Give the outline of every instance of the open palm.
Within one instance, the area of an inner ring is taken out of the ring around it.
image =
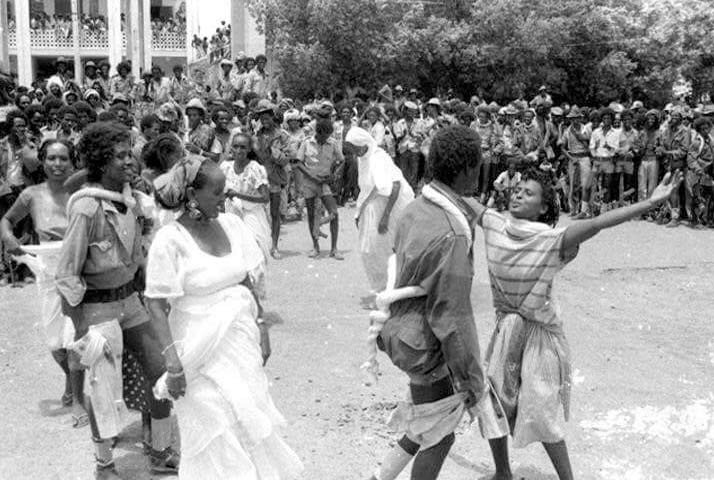
[[[682,182],[683,176],[682,172],[679,169],[674,172],[668,172],[653,192],[651,196],[651,201],[658,204],[667,200],[676,190]]]

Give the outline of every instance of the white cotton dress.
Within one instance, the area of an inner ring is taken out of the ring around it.
[[[217,218],[230,241],[232,251],[228,256],[216,257],[201,250],[188,231],[177,222],[165,226],[158,232],[149,252],[146,296],[150,298],[166,298],[170,303],[169,323],[187,379],[186,395],[174,402],[181,436],[182,455],[179,476],[180,480],[282,480],[295,478],[302,470],[301,461],[279,436],[277,429],[286,422],[274,405],[268,390],[268,382],[262,366],[262,357],[259,343],[260,335],[256,322],[258,308],[251,291],[242,284],[247,278],[259,278],[264,265],[263,256],[249,230],[237,216],[222,214]],[[164,375],[153,389],[159,398],[167,395]]]
[[[375,143],[370,145],[367,153],[358,159],[358,178],[360,193],[357,202],[359,221],[359,249],[364,267],[373,293],[381,292],[386,286],[387,278],[387,260],[393,252],[394,234],[403,209],[414,199],[414,192],[389,155]],[[393,187],[393,182],[400,182],[401,187],[396,201],[390,213],[387,232],[383,234],[378,233],[378,227]]]
[[[225,212],[237,215],[242,218],[245,224],[253,233],[266,259],[268,258],[271,244],[271,229],[268,216],[268,203],[256,203],[235,198],[225,200]],[[259,188],[264,185],[269,186],[267,172],[264,166],[255,161],[250,161],[241,173],[237,174],[234,169],[234,162],[225,161],[221,165],[221,169],[226,177],[226,190],[231,189],[243,195],[255,196],[259,195]]]

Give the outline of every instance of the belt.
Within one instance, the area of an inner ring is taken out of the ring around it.
[[[112,289],[97,289],[87,290],[83,298],[82,303],[109,303],[122,300],[132,295],[136,290],[133,280],[123,285]]]
[[[595,160],[602,161],[613,161],[614,159],[614,157],[596,156],[592,158]]]
[[[573,153],[568,152],[568,155],[575,158],[581,158],[588,157],[591,155],[587,152],[583,152]]]

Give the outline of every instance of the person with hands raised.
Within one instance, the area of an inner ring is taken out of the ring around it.
[[[576,257],[580,245],[601,231],[642,215],[657,205],[667,201],[680,186],[683,175],[679,170],[668,173],[649,198],[633,205],[609,211],[597,217],[556,228],[559,217],[559,205],[550,177],[537,169],[526,171],[511,195],[508,213],[502,214],[483,206],[473,199],[463,199],[475,212],[476,224],[483,229],[487,262],[497,323],[485,356],[484,366],[490,391],[490,399],[479,413],[480,432],[489,441],[496,467],[495,480],[508,480],[512,478],[508,456],[508,435],[512,435],[514,445],[519,448],[534,442],[542,443],[561,480],[571,480],[573,476],[564,435],[563,421],[569,418],[571,374],[568,342],[565,337],[553,294],[553,282],[557,273]]]

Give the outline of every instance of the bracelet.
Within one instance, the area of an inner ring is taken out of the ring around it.
[[[261,325],[265,325],[266,322],[265,321],[263,318],[257,318],[256,320],[256,324],[260,326]]]
[[[167,351],[171,348],[176,346],[178,344],[183,342],[179,340],[177,341],[175,341],[170,344],[161,351],[161,355],[164,356]]]
[[[180,370],[176,372],[172,372],[167,370],[167,376],[171,378],[175,378],[183,376],[184,374],[183,368],[180,369]]]

